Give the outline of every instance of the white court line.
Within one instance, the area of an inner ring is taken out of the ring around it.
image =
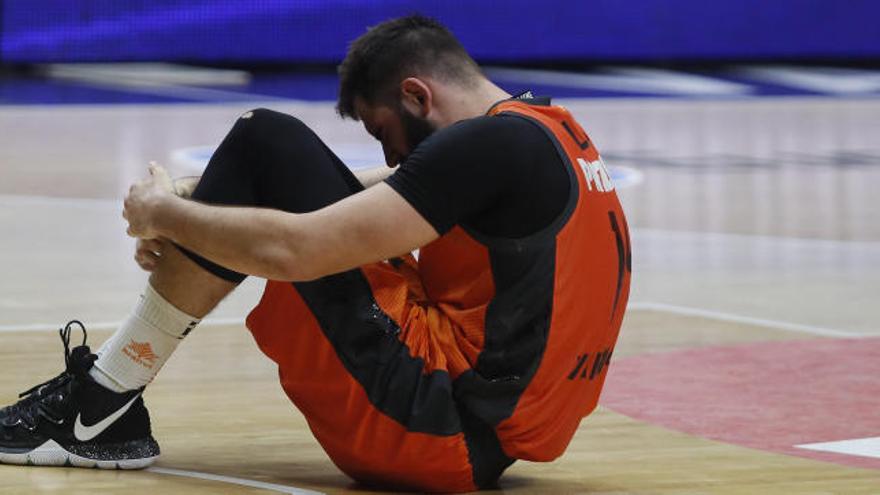
[[[828,94],[853,94],[858,95],[875,93],[880,90],[880,72],[873,70],[847,69],[832,67],[794,67],[774,65],[760,66],[737,67],[734,72],[750,78],[805,90]]]
[[[642,233],[646,234],[675,235],[700,237],[706,240],[738,240],[762,242],[782,242],[815,246],[824,245],[831,247],[861,247],[876,248],[880,247],[880,241],[864,240],[829,239],[804,237],[777,236],[762,234],[732,233],[708,231],[680,230],[669,230],[644,227],[642,228],[631,228],[633,235]]]
[[[608,90],[620,92],[626,92],[671,95],[702,96],[749,96],[753,91],[752,86],[701,75],[652,68],[630,67],[603,68],[601,73],[585,73],[531,69],[522,69],[488,66],[483,68],[490,79],[533,84],[542,84],[561,87]]]
[[[229,69],[222,69],[166,63],[136,62],[128,63],[49,64],[38,67],[50,77],[60,79],[89,80],[98,79],[103,81],[108,80],[147,81],[156,83],[173,85],[220,86],[246,86],[253,80],[251,75],[248,71]]]
[[[107,65],[100,70],[95,70],[94,65],[81,67],[77,65],[60,64],[47,66],[46,70],[48,75],[53,78],[101,88],[109,88],[118,91],[175,97],[180,99],[210,102],[221,100],[238,102],[257,101],[285,102],[291,100],[287,98],[268,95],[209,88],[198,86],[208,82],[204,76],[207,71],[190,67],[186,72],[190,77],[160,77],[159,73],[137,75],[136,64],[129,65],[128,73]],[[249,74],[239,71],[228,71],[231,76],[238,79],[239,85],[248,83],[244,79],[249,79]],[[242,78],[240,74],[246,74],[247,78]],[[228,83],[228,76],[223,81]],[[189,79],[189,84],[182,81]],[[127,64],[116,64],[117,67]]]
[[[821,336],[838,337],[864,337],[869,336],[864,334],[788,322],[757,318],[696,308],[649,302],[631,302],[629,308],[636,310],[654,310],[731,322],[755,325]],[[863,247],[872,249],[880,246],[880,242],[806,238],[715,232],[686,231],[641,228],[632,230],[634,237],[641,233],[692,236],[718,240],[735,239],[750,241],[785,242],[816,246],[821,245],[832,247]],[[25,204],[52,204],[60,206],[78,206],[87,205],[117,207],[121,200],[17,195],[0,195],[0,203]],[[0,332],[25,331],[44,331],[58,329],[58,324],[37,323],[24,325],[0,325]],[[202,324],[225,325],[243,324],[243,319],[229,318],[225,319],[205,319]],[[117,328],[121,322],[101,322],[88,325],[99,330]]]
[[[46,205],[50,206],[67,207],[94,206],[112,206],[114,207],[122,205],[122,198],[92,198],[62,197],[31,195],[0,194],[0,202],[17,206],[30,206],[35,205],[42,206]]]
[[[220,482],[274,491],[276,492],[294,495],[324,495],[323,492],[302,489],[290,486],[233,477],[200,472],[158,467],[150,467],[145,471],[161,474],[199,479],[203,480]]]
[[[796,445],[794,447],[810,450],[876,458],[880,459],[880,437],[872,437],[868,438],[860,438],[847,440],[817,443]]]
[[[45,323],[36,323],[34,324],[8,325],[0,325],[0,333],[9,332],[29,332],[54,331],[65,325]],[[201,321],[200,325],[244,325],[244,318],[208,318]],[[117,321],[115,322],[104,322],[86,323],[86,330],[113,330],[119,327],[123,321]]]
[[[782,321],[758,318],[715,311],[653,302],[630,302],[627,308],[633,310],[644,310],[659,311],[689,316],[696,316],[721,321],[746,324],[810,334],[815,335],[833,337],[856,338],[871,336],[865,334]],[[10,325],[0,325],[0,333],[9,332],[51,331],[59,328],[59,324],[38,323],[34,324]],[[200,325],[243,325],[245,321],[241,318],[208,318],[202,321]],[[112,330],[118,328],[122,322],[99,322],[87,324],[87,329],[100,330]]]
[[[791,331],[819,336],[853,338],[860,338],[869,337],[870,335],[782,321],[765,319],[701,309],[654,302],[635,302],[628,305],[628,309],[639,310],[652,310],[688,316],[696,316],[721,321],[746,324]]]
[[[90,80],[77,80],[77,82],[84,83],[94,87],[106,88],[125,92],[146,94],[178,98],[183,100],[202,101],[211,103],[220,100],[233,103],[260,102],[278,103],[296,101],[288,98],[257,94],[179,85],[172,85],[149,82],[123,81],[106,81],[94,79]]]
[[[880,247],[880,241],[860,240],[828,239],[800,237],[777,236],[762,234],[730,233],[709,231],[675,230],[645,228],[631,228],[633,235],[641,233],[654,234],[664,234],[688,236],[697,236],[712,240],[731,239],[762,241],[779,241],[814,245],[843,246],[849,246]],[[119,208],[122,204],[123,198],[89,198],[30,195],[0,194],[0,202],[18,206],[25,205],[80,206],[87,205]],[[353,170],[368,167],[352,167]]]

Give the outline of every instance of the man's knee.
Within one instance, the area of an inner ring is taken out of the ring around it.
[[[264,108],[257,108],[246,112],[241,115],[229,135],[248,143],[260,142],[264,145],[276,142],[276,137],[285,137],[282,142],[298,138],[313,139],[314,133],[307,125],[297,118],[291,115]]]
[[[232,167],[238,176],[271,177],[278,175],[271,171],[278,167],[287,167],[296,162],[294,158],[308,155],[309,150],[316,149],[317,137],[309,127],[294,116],[263,108],[257,108],[243,113],[237,120],[214,155],[219,166]]]

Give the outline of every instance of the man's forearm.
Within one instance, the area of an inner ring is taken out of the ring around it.
[[[157,227],[162,236],[226,268],[242,273],[278,280],[305,280],[312,277],[313,273],[305,273],[308,267],[297,261],[298,246],[302,246],[302,216],[277,210],[258,208],[213,206],[186,200],[197,185],[199,177],[187,177],[174,182],[175,191],[180,197],[169,199],[156,215]],[[379,183],[392,174],[395,169],[383,166],[353,172],[366,189]]]
[[[180,177],[173,180],[174,194],[183,198],[189,198],[191,197],[201,178],[201,176],[186,176],[184,177]]]
[[[242,273],[278,280],[304,280],[307,276],[298,272],[295,251],[297,240],[297,215],[277,210],[253,208],[212,206],[171,196],[156,212],[156,229],[160,235],[224,267]]]
[[[174,188],[166,170],[158,165],[150,165],[150,179],[134,183],[123,203],[123,216],[128,222],[128,235],[142,239],[165,238],[231,270],[275,280],[306,281],[394,257],[430,242],[438,237],[438,232],[401,196],[390,187],[381,183],[345,198],[329,206],[306,213],[296,214],[274,209],[213,206],[181,198],[173,194]]]
[[[364,187],[364,188],[368,188],[383,181],[388,177],[393,174],[397,167],[391,168],[384,166],[379,166],[373,168],[356,170],[352,171],[355,176]]]

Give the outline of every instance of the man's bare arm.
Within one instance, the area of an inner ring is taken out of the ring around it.
[[[136,245],[134,259],[141,268],[147,271],[153,271],[156,267],[162,253],[166,249],[167,242],[157,239],[138,239]],[[183,198],[190,199],[201,178],[200,176],[185,176],[173,179],[172,184],[173,193]]]
[[[364,188],[368,188],[383,181],[395,172],[396,167],[392,168],[383,165],[369,168],[354,170],[352,172]],[[175,194],[184,198],[190,198],[201,178],[200,176],[185,176],[173,179],[173,185]]]
[[[167,238],[231,270],[276,280],[305,281],[406,253],[437,238],[435,229],[397,193],[384,183],[377,185],[320,210],[304,214],[295,214],[269,209],[212,206],[182,199],[171,193],[170,178],[157,176],[166,173],[160,168],[161,172],[153,171],[154,179],[134,185],[126,201],[124,216],[130,221],[129,234],[141,238]]]
[[[388,177],[393,174],[397,167],[391,168],[384,166],[378,166],[372,168],[356,170],[352,171],[355,176],[365,188],[369,188],[383,181]]]

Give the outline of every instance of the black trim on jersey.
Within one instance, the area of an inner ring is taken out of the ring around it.
[[[610,318],[613,319],[616,312],[621,293],[624,275],[624,272],[627,266],[627,247],[624,241],[624,237],[621,232],[621,228],[617,219],[616,215],[613,211],[609,211],[608,214],[613,233],[615,234],[616,247],[618,255],[618,268],[616,289]]]
[[[541,129],[553,144],[569,177],[569,196],[563,211],[546,227],[525,237],[512,239],[492,236],[484,234],[463,224],[460,225],[467,233],[480,243],[490,247],[511,245],[515,248],[521,245],[525,245],[543,241],[556,236],[566,224],[576,208],[580,193],[578,179],[573,164],[556,136],[539,121],[532,117],[511,111],[504,111],[503,115],[520,118],[531,123]]]
[[[522,102],[530,105],[545,106],[551,105],[552,98],[548,96],[533,96],[531,90],[527,90],[510,98],[496,102],[490,106],[484,115],[489,115],[495,107],[504,103],[513,101],[514,102]]]
[[[553,308],[553,290],[555,286],[556,236],[569,221],[577,205],[580,193],[579,182],[570,158],[555,135],[537,119],[511,111],[502,113],[525,119],[542,129],[554,145],[568,173],[570,182],[569,197],[562,213],[547,228],[523,238],[509,239],[486,236],[465,227],[466,232],[488,248],[496,295],[489,304],[486,315],[484,348],[478,357],[473,374],[460,376],[455,384],[462,389],[462,401],[475,415],[493,426],[510,417],[541,363],[547,343]]]

